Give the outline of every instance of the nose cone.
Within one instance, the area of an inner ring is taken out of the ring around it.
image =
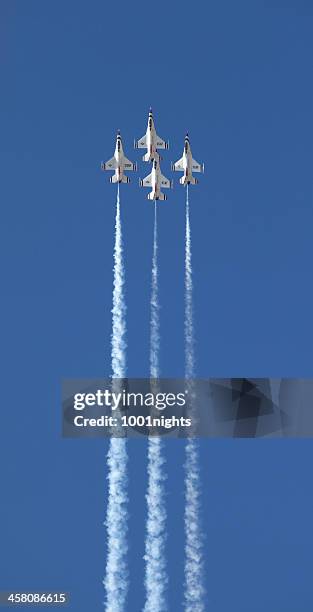
[[[152,111],[152,107],[150,107],[149,112],[149,117],[153,118],[152,117],[153,115]]]

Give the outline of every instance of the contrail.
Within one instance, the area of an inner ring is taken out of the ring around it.
[[[186,612],[205,612],[204,596],[205,592],[203,581],[203,551],[202,536],[200,524],[201,492],[201,484],[199,466],[199,453],[197,440],[191,437],[186,441],[185,458],[185,515],[184,519],[185,525],[185,579],[184,608]],[[193,292],[191,249],[191,239],[189,205],[189,193],[187,184],[186,193],[186,223],[185,246],[185,375],[186,379],[191,379],[189,383],[191,397],[193,396],[192,381],[195,375],[194,335],[193,316]]]
[[[148,489],[146,497],[147,503],[147,516],[146,531],[145,554],[144,559],[146,563],[145,574],[146,600],[143,612],[163,612],[167,610],[166,594],[167,580],[165,553],[166,529],[166,516],[164,482],[165,478],[164,469],[165,460],[163,454],[163,444],[161,438],[150,436],[148,442]],[[157,379],[160,375],[159,360],[160,341],[159,326],[158,266],[157,251],[157,205],[155,201],[154,222],[154,233],[152,267],[152,274],[150,328],[150,376],[153,386],[153,379]]]
[[[108,501],[106,519],[105,523],[107,532],[107,555],[106,572],[103,582],[106,592],[105,611],[110,612],[123,612],[125,608],[128,585],[127,556],[128,549],[127,544],[128,500],[127,487],[128,483],[127,470],[127,454],[126,439],[122,437],[111,437],[107,456],[108,476]],[[126,322],[125,318],[126,310],[124,298],[124,274],[119,187],[118,183],[115,226],[114,267],[112,321],[111,352],[112,374],[112,385],[120,385],[115,379],[123,379],[126,375]]]

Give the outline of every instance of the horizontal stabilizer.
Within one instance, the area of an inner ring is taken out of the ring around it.
[[[195,185],[199,183],[198,179],[194,178],[194,177],[189,175],[187,178],[184,174],[179,180],[180,184],[184,185],[189,184]]]
[[[158,195],[157,196],[154,192],[150,192],[147,197],[150,200],[163,200],[161,201],[167,200],[167,196],[161,192],[160,191]]]
[[[121,179],[119,181],[118,179],[116,175],[116,174],[110,177],[110,182],[113,183],[120,182],[125,183],[129,183],[130,181],[129,177],[125,176],[127,175],[122,175]]]
[[[164,159],[158,154],[160,153],[156,152],[153,154],[151,155],[148,151],[142,158],[143,161],[147,162],[155,160],[160,160]]]

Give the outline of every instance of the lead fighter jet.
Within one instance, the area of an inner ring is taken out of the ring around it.
[[[124,154],[121,136],[120,135],[120,131],[118,130],[116,141],[116,145],[114,155],[111,159],[106,162],[101,162],[101,169],[109,171],[114,169],[115,174],[110,177],[110,183],[129,183],[130,179],[124,174],[124,170],[129,170],[133,171],[137,170],[137,165],[126,158]]]
[[[159,162],[158,160],[153,160],[152,171],[147,177],[140,181],[140,186],[145,187],[152,187],[152,191],[148,194],[147,198],[150,200],[166,200],[167,196],[161,192],[161,188],[170,188],[173,186],[171,181],[162,175]]]
[[[148,119],[148,123],[146,133],[142,138],[134,142],[134,148],[146,148],[147,152],[142,159],[147,162],[149,161],[158,160],[162,159],[156,149],[169,149],[169,143],[161,139],[157,134],[155,129],[152,111],[151,106],[150,108]]]
[[[181,171],[185,174],[180,178],[180,183],[184,185],[189,184],[197,184],[198,180],[192,176],[192,172],[204,172],[204,164],[200,164],[195,160],[193,159],[191,151],[189,137],[187,132],[185,139],[184,149],[182,158],[173,164],[172,165],[172,171]]]

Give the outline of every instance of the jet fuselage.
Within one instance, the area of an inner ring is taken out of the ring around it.
[[[189,140],[186,136],[185,141],[183,155],[183,169],[184,173],[182,178],[180,180],[182,184],[188,184],[192,182],[197,179],[193,179],[192,170],[192,162],[193,160],[190,145]]]
[[[150,109],[148,119],[147,128],[144,136],[137,141],[134,141],[135,148],[143,148],[147,150],[147,153],[142,157],[143,161],[147,162],[151,161],[156,160],[160,161],[162,159],[159,153],[158,154],[158,149],[168,149],[169,146],[168,143],[158,136],[155,128],[153,116],[151,108]]]
[[[124,159],[125,159],[121,138],[119,134],[117,136],[115,151],[114,155],[116,162],[116,166],[115,173],[116,181],[120,183],[122,182],[124,173]]]
[[[101,166],[102,170],[110,171],[114,171],[114,175],[110,176],[110,182],[115,183],[129,183],[130,179],[124,173],[124,171],[133,171],[137,169],[137,165],[126,158],[123,149],[122,141],[119,130],[116,139],[116,144],[113,158],[112,158],[106,162],[102,162]]]
[[[152,192],[148,195],[152,197],[149,199],[158,199],[160,198],[161,188],[161,173],[160,166],[158,162],[159,161],[154,160],[153,162],[151,174]]]
[[[153,119],[152,113],[149,113],[148,124],[146,133],[147,145],[147,154],[145,157],[145,161],[152,161],[156,159],[159,160],[160,156],[156,148],[156,143],[157,137]],[[149,160],[148,158],[149,153]]]

